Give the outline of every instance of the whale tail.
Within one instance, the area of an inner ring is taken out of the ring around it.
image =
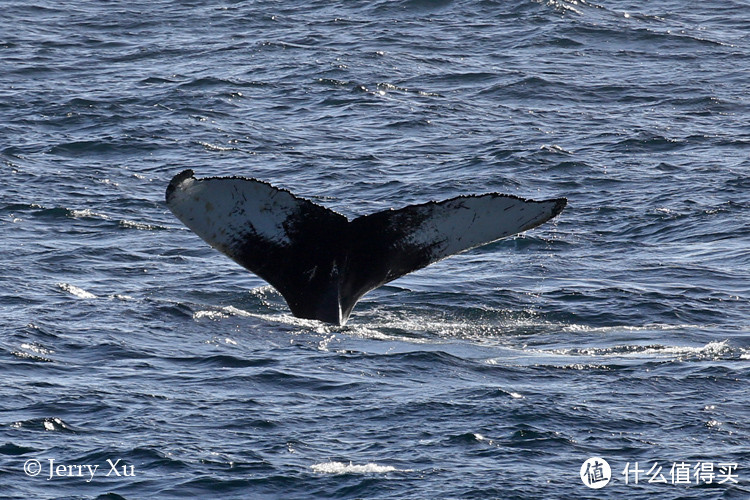
[[[185,170],[172,179],[166,190],[166,205],[182,222],[210,245],[272,285],[280,292],[295,316],[344,325],[358,300],[366,293],[399,277],[447,257],[535,227],[558,215],[566,205],[566,198],[537,201],[496,193],[458,197],[438,202],[430,202],[363,216],[350,221],[342,215],[259,180],[239,177],[195,178],[192,170]]]

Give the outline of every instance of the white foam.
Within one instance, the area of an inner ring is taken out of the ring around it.
[[[124,219],[119,221],[119,225],[124,228],[132,229],[145,230],[152,230],[163,229],[163,226],[153,225]]]
[[[645,346],[637,345],[621,345],[603,348],[599,347],[547,350],[541,350],[535,351],[554,355],[573,356],[577,355],[590,356],[617,357],[660,356],[670,357],[674,356],[697,355],[720,355],[732,348],[728,344],[728,340],[722,341],[713,341],[703,346],[674,346],[652,345]]]
[[[596,327],[585,325],[574,324],[566,325],[561,325],[561,330],[565,332],[604,333],[626,331],[630,332],[651,331],[666,331],[686,329],[697,329],[701,326],[690,324],[666,324],[654,323],[638,326],[618,326]]]
[[[95,212],[89,209],[84,209],[80,210],[76,209],[72,209],[70,212],[71,216],[75,218],[99,218],[107,220],[111,218],[106,215]]]
[[[44,355],[54,353],[54,351],[40,346],[38,345],[26,343],[22,343],[20,347],[41,355]]]
[[[110,296],[110,298],[112,298],[123,301],[134,301],[135,299],[131,296],[123,294],[115,294]]]
[[[494,326],[481,325],[471,321],[456,321],[443,318],[435,318],[420,316],[404,317],[384,311],[377,313],[377,318],[364,324],[349,323],[345,333],[363,338],[379,340],[400,340],[415,344],[427,344],[444,343],[444,339],[465,338],[487,338]],[[395,333],[387,333],[383,331],[392,331]],[[413,336],[415,333],[424,335]],[[405,332],[402,335],[396,332]]]
[[[77,297],[83,299],[92,299],[97,298],[97,296],[77,286],[65,283],[58,283],[57,285],[60,289]]]
[[[235,147],[227,147],[213,144],[206,142],[201,142],[198,143],[206,149],[206,150],[220,152],[225,152],[236,151],[239,150]]]
[[[226,306],[221,308],[224,312],[228,314],[226,315],[231,315],[245,317],[256,317],[260,316],[238,308],[232,306]]]
[[[290,314],[273,314],[253,313],[230,305],[222,307],[217,310],[200,310],[193,313],[193,319],[209,318],[207,319],[217,320],[234,316],[239,317],[256,318],[266,321],[300,327],[322,333],[328,333],[334,326],[322,323],[316,320],[311,320],[295,317]]]
[[[545,4],[552,7],[556,10],[561,12],[570,11],[574,13],[579,15],[583,15],[583,12],[574,6],[579,4],[575,1],[570,1],[570,2],[558,0],[547,0]],[[536,0],[538,3],[542,3],[543,0]]]
[[[224,313],[220,311],[208,310],[200,310],[193,313],[193,319],[195,320],[205,318],[213,320],[216,320],[228,317],[229,315]]]
[[[356,465],[351,462],[348,464],[341,462],[327,462],[312,465],[311,468],[314,472],[332,474],[379,474],[391,472],[410,472],[410,469],[403,469],[399,470],[392,466],[384,466],[373,463],[369,463],[362,465]]]

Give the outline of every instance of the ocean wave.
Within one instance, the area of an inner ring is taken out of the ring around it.
[[[361,465],[357,465],[350,462],[346,464],[342,462],[326,462],[313,465],[309,467],[316,473],[331,474],[383,474],[391,472],[413,472],[409,469],[398,469],[392,466],[379,465],[375,463],[369,463]]]
[[[746,348],[731,345],[727,339],[722,341],[712,341],[702,346],[687,346],[652,344],[644,345],[618,345],[610,347],[591,347],[547,349],[526,349],[527,354],[540,355],[553,359],[557,357],[570,358],[585,357],[604,360],[608,363],[615,359],[621,359],[625,360],[634,358],[652,360],[667,360],[680,362],[687,361],[722,360],[728,361],[744,359],[750,351]]]
[[[118,222],[119,226],[125,229],[133,229],[145,231],[150,231],[163,230],[168,229],[164,226],[134,221],[124,219],[119,221]]]
[[[51,432],[59,432],[77,434],[83,431],[72,426],[59,417],[47,417],[45,418],[37,418],[26,420],[13,422],[10,427],[18,429],[25,428],[23,429],[50,431]]]
[[[94,294],[89,292],[77,286],[66,283],[58,283],[57,285],[61,290],[70,294],[80,299],[94,299],[98,297]]]
[[[33,361],[49,363],[54,362],[54,360],[48,356],[54,353],[54,350],[45,347],[37,343],[27,343],[25,342],[20,345],[21,350],[11,351],[10,354],[18,358]]]

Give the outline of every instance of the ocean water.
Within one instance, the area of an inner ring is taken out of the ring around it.
[[[4,0],[0,14],[0,244],[5,260],[0,272],[0,498],[260,498],[518,499],[537,498],[732,499],[750,496],[750,6],[747,2],[407,0],[360,2],[183,1],[167,0],[116,2]],[[187,167],[201,176],[240,175],[263,179],[350,216],[470,193],[499,192],[534,198],[567,196],[569,206],[553,223],[435,264],[372,292],[359,303],[345,328],[293,318],[277,291],[204,244],[169,213],[163,191],[172,176]],[[599,456],[611,466],[611,481],[602,489],[589,489],[579,476],[583,462]]]

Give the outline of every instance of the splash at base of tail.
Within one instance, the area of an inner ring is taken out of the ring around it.
[[[295,316],[341,325],[345,323],[358,300],[368,292],[399,277],[447,257],[533,228],[558,215],[566,205],[566,198],[537,201],[495,193],[465,196],[374,213],[351,220],[340,214],[259,180],[239,177],[195,178],[192,170],[185,170],[172,179],[166,190],[166,203],[175,216],[210,245],[274,286],[282,295]]]

